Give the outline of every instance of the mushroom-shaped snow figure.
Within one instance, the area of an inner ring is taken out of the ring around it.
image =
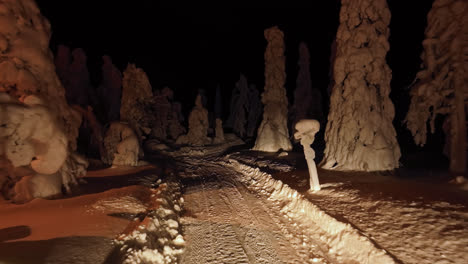
[[[310,186],[311,190],[318,191],[320,190],[320,186],[318,178],[318,174],[314,160],[315,156],[315,153],[311,146],[314,140],[315,134],[319,131],[320,127],[320,123],[316,120],[310,119],[303,119],[296,123],[295,127],[296,131],[294,134],[294,139],[299,140],[304,149],[304,152],[309,171],[310,177]]]

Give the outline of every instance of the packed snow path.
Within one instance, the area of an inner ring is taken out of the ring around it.
[[[215,162],[204,159],[197,159],[185,164],[185,183],[186,187],[184,195],[186,213],[182,218],[183,231],[187,244],[181,263],[297,263],[317,262],[326,263],[320,253],[313,253],[318,251],[317,246],[305,240],[297,226],[290,225],[271,202],[252,192],[242,183],[236,180],[238,172]]]

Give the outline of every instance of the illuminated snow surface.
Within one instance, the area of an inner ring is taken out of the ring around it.
[[[309,202],[297,192],[256,168],[244,165],[233,159],[184,158],[185,166],[186,189],[184,197],[186,214],[182,219],[183,231],[187,241],[186,251],[182,257],[182,263],[397,263],[384,250],[376,248],[372,242],[349,225],[337,221]]]
[[[179,187],[158,176],[168,173],[164,170],[144,172],[149,166],[137,168],[113,168],[90,173],[88,181],[96,190],[65,199],[51,200],[38,199],[23,205],[0,204],[0,263],[439,263],[468,263],[468,237],[466,233],[468,226],[467,192],[449,184],[423,188],[422,180],[412,181],[370,173],[366,174],[338,172],[319,170],[322,191],[309,192],[307,169],[296,164],[303,156],[292,153],[285,155],[238,152],[220,156],[220,151],[206,149],[209,156],[196,153],[173,158],[182,182],[182,197],[179,197]],[[10,230],[10,238],[6,237],[6,231]],[[126,182],[123,187],[119,182]]]
[[[351,224],[354,228],[367,237],[378,247],[384,249],[401,263],[468,263],[468,238],[466,231],[468,227],[468,181],[460,178],[458,184],[448,183],[443,171],[435,170],[402,170],[399,177],[376,173],[354,172],[342,172],[319,170],[322,190],[318,192],[309,192],[308,176],[306,168],[299,170],[295,168],[295,158],[289,157],[292,162],[281,162],[282,159],[252,155],[237,152],[230,156],[252,166],[259,163],[264,170],[270,169],[274,178],[286,182],[296,189],[318,208],[342,222]],[[372,261],[368,263],[381,263]]]
[[[183,201],[180,196],[178,183],[161,179],[162,171],[156,167],[150,165],[139,167],[118,167],[88,172],[86,179],[90,184],[77,191],[80,195],[54,200],[36,199],[29,203],[20,205],[11,204],[3,200],[0,201],[0,263],[103,263],[175,263],[178,256],[182,252],[185,242],[179,231],[180,227],[178,220]]]

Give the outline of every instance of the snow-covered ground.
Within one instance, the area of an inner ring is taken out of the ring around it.
[[[184,252],[185,241],[183,237],[180,233],[180,223],[179,218],[183,202],[183,198],[180,197],[180,185],[173,176],[169,181],[160,185],[154,192],[152,203],[147,209],[145,214],[134,220],[134,223],[115,240],[119,248],[119,254],[118,263],[125,263],[129,264],[138,263],[154,263],[158,264],[173,263],[177,263],[179,256]]]
[[[90,171],[85,179],[88,183],[75,190],[75,195],[54,200],[36,199],[27,204],[17,205],[1,200],[0,205],[0,264],[25,263],[142,263],[175,263],[178,255],[183,251],[184,241],[179,232],[178,215],[181,210],[179,186],[177,181],[165,179],[161,180],[162,170],[153,165],[138,167],[119,167]],[[162,239],[157,241],[155,235]]]
[[[468,238],[467,234],[468,226],[468,192],[463,189],[463,185],[449,184],[438,170],[401,170],[400,177],[375,173],[349,173],[333,171],[319,170],[319,174],[322,184],[322,190],[318,192],[308,192],[308,178],[307,169],[296,169],[297,158],[259,157],[253,154],[249,155],[239,153],[230,156],[253,166],[259,162],[259,167],[268,168],[273,178],[284,181],[304,195],[301,199],[307,199],[323,211],[344,223],[349,224],[372,241],[377,247],[385,249],[389,254],[402,263],[468,263]],[[272,161],[270,167],[268,159]]]
[[[411,199],[378,198],[378,196],[361,195],[359,189],[354,188],[349,182],[324,184],[321,192],[307,194],[309,199],[330,214],[341,217],[361,231],[404,263],[435,263],[439,264],[458,263],[468,263],[468,209],[467,204],[454,201],[428,200],[423,196],[417,196]],[[394,185],[396,192],[398,187]]]
[[[435,177],[429,178],[408,179],[404,174],[398,177],[373,173],[348,173],[318,170],[323,189],[318,192],[308,192],[308,171],[300,163],[302,156],[291,152],[287,155],[270,154],[248,151],[240,151],[223,156],[226,146],[218,145],[194,156],[189,153],[160,160],[155,160],[156,164],[136,168],[120,167],[90,171],[86,179],[88,183],[75,190],[75,195],[53,200],[36,199],[22,206],[0,201],[0,263],[236,263],[468,263],[468,193]],[[177,174],[183,185],[179,186]]]
[[[396,263],[394,259],[383,250],[378,248],[367,238],[350,225],[337,221],[312,204],[299,193],[259,170],[231,159],[193,158],[184,158],[187,165],[185,180],[187,187],[185,195],[187,214],[182,219],[187,241],[187,249],[182,258],[182,263]]]

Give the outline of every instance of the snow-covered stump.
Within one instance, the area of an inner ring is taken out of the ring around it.
[[[391,71],[386,62],[386,55],[389,48],[388,38],[389,34],[388,27],[391,15],[385,0],[343,0],[340,12],[340,25],[337,32],[337,48],[333,75],[335,83],[330,100],[330,109],[325,134],[326,148],[321,166],[327,169],[366,171],[374,171],[393,170],[399,166],[400,151],[392,121],[394,117],[394,107],[389,97],[391,76]]]
[[[315,157],[315,152],[312,148],[311,145],[314,141],[315,134],[319,131],[320,127],[320,123],[316,120],[304,119],[297,122],[295,126],[297,132],[293,135],[296,140],[300,140],[301,144],[303,147],[306,160],[308,167],[310,178],[310,189],[316,191],[320,191],[320,185],[316,165],[314,161]]]
[[[427,123],[430,122],[431,132],[435,132],[435,120],[437,115],[447,115],[446,124],[446,140],[449,144],[450,170],[455,174],[462,175],[466,173],[467,157],[466,111],[468,103],[468,57],[467,53],[468,45],[468,2],[457,0],[435,0],[428,16],[428,22],[423,43],[424,50],[421,56],[423,62],[421,71],[417,73],[416,78],[411,88],[411,104],[405,120],[407,127],[411,132],[416,144],[422,146],[426,143],[427,135]]]
[[[113,122],[106,133],[103,144],[105,152],[101,157],[102,161],[106,164],[112,165],[133,166],[138,166],[138,162],[141,149],[138,138],[136,134],[130,126],[124,123],[117,122]]]
[[[292,149],[287,124],[288,102],[286,95],[286,91],[284,87],[286,76],[285,70],[284,41],[284,33],[276,26],[265,30],[264,35],[268,43],[264,56],[265,60],[265,88],[262,94],[262,102],[264,105],[263,119],[258,130],[257,137],[253,150],[269,152],[275,152],[279,150],[288,151]]]

